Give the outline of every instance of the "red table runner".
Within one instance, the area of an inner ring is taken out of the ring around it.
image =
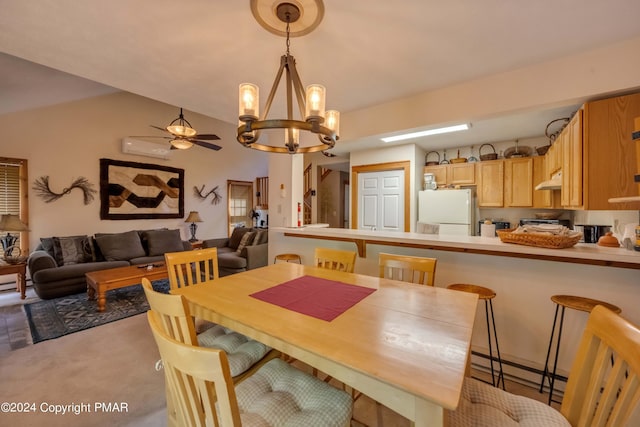
[[[250,296],[272,304],[326,321],[331,321],[348,309],[375,291],[375,289],[358,286],[310,276],[303,276],[250,295]]]

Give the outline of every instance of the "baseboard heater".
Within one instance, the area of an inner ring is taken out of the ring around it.
[[[502,358],[502,364],[509,366],[528,372],[536,374],[542,377],[543,373],[543,370],[512,361]],[[476,351],[472,351],[472,355],[488,360],[493,359],[494,362],[498,362],[497,357],[490,357],[489,355]],[[518,380],[518,382],[530,384],[532,382],[525,378],[510,374],[509,376]],[[556,373],[555,377],[556,381],[562,381],[566,383],[568,379],[566,376],[562,375]],[[480,366],[484,369],[490,370],[490,367],[486,366]],[[559,391],[557,388],[554,390],[554,394]],[[543,387],[548,390],[548,384]],[[551,376],[551,373],[548,374]],[[538,385],[539,388],[539,382]]]

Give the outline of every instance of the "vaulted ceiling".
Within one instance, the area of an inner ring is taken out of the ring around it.
[[[124,0],[100,1],[54,0],[44,1],[0,0],[0,73],[0,114],[120,89],[237,124],[237,84],[247,81],[259,84],[265,97],[285,48],[284,38],[269,33],[254,21],[248,1],[210,0]],[[585,1],[581,0],[547,0],[526,2],[509,0],[406,0],[402,2],[359,0],[324,0],[325,16],[319,27],[308,35],[292,39],[291,48],[304,83],[323,83],[327,88],[327,107],[345,112],[373,106],[388,101],[589,50],[640,36],[640,2],[634,0]],[[497,132],[513,127],[523,134],[534,131],[541,135],[547,122],[576,107],[566,105],[552,111],[535,111],[475,123],[476,131]],[[295,3],[309,0],[290,0]]]

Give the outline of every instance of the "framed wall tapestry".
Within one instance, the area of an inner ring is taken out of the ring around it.
[[[100,218],[112,220],[183,218],[184,214],[184,170],[160,165],[105,159],[100,159],[100,195],[101,205]]]

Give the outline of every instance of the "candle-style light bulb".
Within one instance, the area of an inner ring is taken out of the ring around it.
[[[257,120],[259,115],[259,90],[258,86],[250,83],[244,83],[239,86],[239,117],[241,121],[253,120]]]
[[[324,86],[316,84],[307,86],[306,91],[305,116],[307,121],[316,120],[321,122],[324,120],[325,112],[325,90]]]

